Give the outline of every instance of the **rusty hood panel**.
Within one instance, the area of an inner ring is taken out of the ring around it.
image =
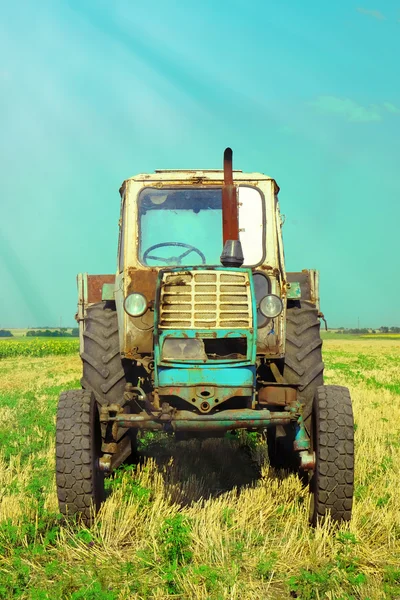
[[[88,304],[96,303],[101,302],[102,298],[102,290],[103,284],[110,284],[115,282],[115,275],[107,274],[103,275],[87,275],[87,300]]]

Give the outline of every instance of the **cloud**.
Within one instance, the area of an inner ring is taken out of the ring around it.
[[[378,106],[373,105],[366,107],[358,104],[352,100],[347,98],[340,98],[332,96],[319,96],[315,101],[310,104],[321,113],[328,114],[336,114],[343,117],[350,122],[365,122],[380,121],[382,118]]]
[[[396,114],[400,113],[400,109],[391,103],[387,102],[385,102],[384,101],[383,106],[388,112]]]
[[[356,10],[360,13],[374,18],[381,21],[386,19],[386,18],[380,11],[367,9],[360,7],[359,6]]]

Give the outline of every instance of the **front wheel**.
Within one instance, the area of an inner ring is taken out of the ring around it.
[[[93,391],[83,390],[70,390],[61,394],[58,405],[56,431],[56,478],[57,490],[60,512],[67,516],[79,515],[85,524],[90,525],[92,520],[93,513],[97,511],[105,498],[104,474],[99,468],[98,462],[101,455],[101,434],[98,407]]]
[[[351,398],[347,388],[340,386],[319,386],[316,390],[312,411],[311,444],[315,454],[315,470],[311,473],[310,486],[310,491],[312,495],[310,511],[310,521],[314,526],[329,513],[333,521],[350,521],[353,501],[354,473],[354,425]]]

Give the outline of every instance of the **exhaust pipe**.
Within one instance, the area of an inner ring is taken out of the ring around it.
[[[232,157],[233,153],[231,148],[226,148],[224,152],[224,183],[222,189],[222,208],[223,230],[223,241],[224,245],[220,260],[224,267],[240,267],[244,261],[241,243],[239,239],[239,228],[238,211],[237,190],[233,183],[233,174]]]

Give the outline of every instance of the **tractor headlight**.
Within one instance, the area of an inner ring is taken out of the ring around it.
[[[260,312],[266,317],[270,318],[274,318],[278,316],[282,312],[283,308],[283,304],[281,299],[277,295],[271,294],[266,296],[260,301],[259,308]]]
[[[130,293],[125,299],[124,304],[124,308],[128,315],[135,317],[141,316],[146,312],[148,304],[147,300],[143,294],[139,293]]]

